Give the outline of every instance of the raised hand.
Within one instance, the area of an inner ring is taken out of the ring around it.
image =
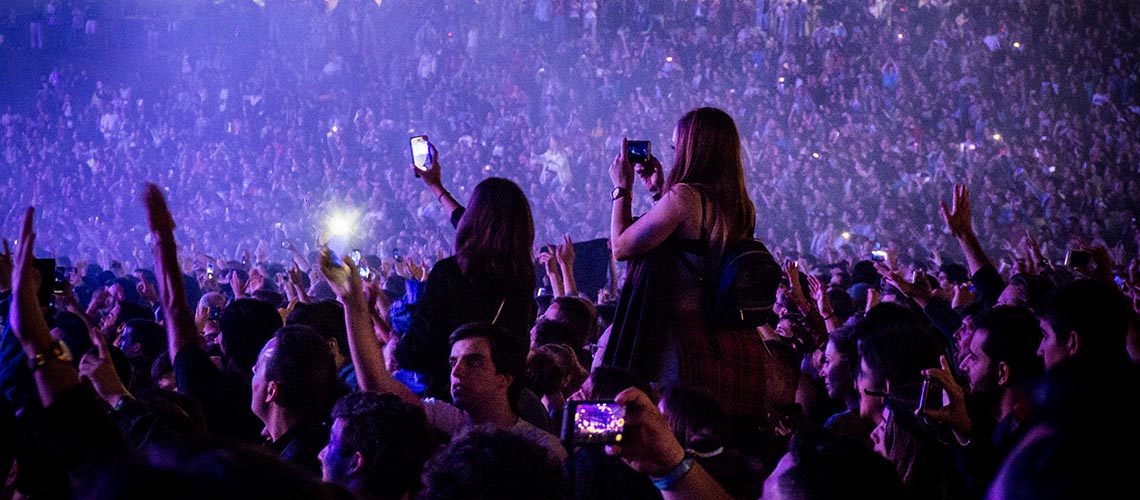
[[[947,358],[943,354],[940,358],[940,368],[922,369],[923,376],[936,381],[941,385],[946,394],[948,401],[947,405],[942,405],[937,409],[930,409],[916,408],[915,416],[924,417],[948,424],[955,433],[962,437],[967,437],[972,429],[972,423],[968,415],[964,392],[952,375]],[[928,396],[941,398],[941,394],[932,394]]]
[[[244,296],[246,292],[246,285],[236,269],[229,272],[228,279],[229,283],[233,291],[235,298],[240,298]]]
[[[634,165],[634,171],[641,179],[648,190],[655,198],[660,196],[663,188],[664,180],[664,175],[662,165],[655,156],[650,155],[649,160],[647,165],[638,163]]]
[[[339,299],[344,300],[348,298],[358,298],[363,299],[363,285],[356,266],[348,259],[338,265],[333,261],[331,251],[326,247],[322,247],[320,253],[320,269]]]
[[[555,256],[560,267],[564,268],[568,267],[572,269],[575,258],[575,253],[572,240],[569,235],[564,235],[564,241],[562,245],[558,245],[555,250]]]
[[[424,184],[430,188],[439,188],[442,192],[443,188],[441,178],[441,169],[438,156],[438,152],[434,145],[429,142],[428,146],[429,148],[428,166],[427,170],[421,170],[411,164],[414,174],[422,178]]]
[[[627,156],[627,138],[622,138],[621,149],[609,168],[609,174],[614,186],[626,189],[630,189],[633,183],[634,169]]]
[[[959,238],[973,236],[970,201],[968,188],[962,184],[955,184],[952,205],[948,207],[944,201],[940,203],[942,213],[947,226],[954,237]]]
[[[81,378],[89,380],[98,395],[112,407],[116,406],[125,397],[130,396],[130,393],[115,370],[110,351],[105,337],[97,333],[93,333],[90,337],[95,346],[95,350],[84,355],[79,363],[79,374]]]

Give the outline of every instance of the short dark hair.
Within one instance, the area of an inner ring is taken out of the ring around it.
[[[861,358],[868,366],[877,384],[890,379],[893,388],[922,382],[921,370],[939,366],[939,356],[944,353],[943,347],[928,327],[928,322],[905,306],[889,303],[881,303],[870,310],[861,322],[857,323],[855,335],[858,339],[858,351]]]
[[[1049,295],[1054,291],[1055,287],[1054,283],[1044,276],[1025,273],[1019,273],[1012,276],[1009,281],[1009,286],[1018,286],[1024,289],[1026,298],[1026,305],[1036,311],[1041,309]]]
[[[579,348],[585,343],[596,328],[596,322],[597,314],[589,301],[577,297],[564,296],[553,298],[552,303],[559,305],[559,316],[564,318],[561,322],[565,324],[574,335],[571,347]]]
[[[550,344],[559,344],[568,346],[574,348],[580,348],[582,343],[576,342],[575,335],[565,322],[550,320],[540,317],[534,327],[534,347]]]
[[[1080,334],[1079,357],[1088,359],[1116,362],[1127,357],[1126,343],[1130,305],[1122,293],[1111,283],[1088,279],[1081,279],[1058,287],[1045,303],[1041,316],[1052,328],[1058,342],[1068,342],[1071,331]]]
[[[383,500],[398,500],[407,492],[416,488],[425,462],[434,448],[435,439],[422,408],[408,403],[391,393],[380,394],[367,392],[357,392],[346,395],[337,401],[332,411],[332,417],[344,421],[340,437],[340,451],[343,456],[358,452],[364,457],[363,484],[366,492]]]
[[[152,359],[161,355],[167,350],[167,338],[165,329],[160,325],[154,321],[143,319],[132,319],[125,324],[126,328],[130,330],[130,338],[132,342],[140,345],[142,354],[144,357]]]
[[[939,267],[939,271],[945,274],[948,281],[954,284],[962,284],[968,282],[970,279],[969,270],[964,266],[957,263],[948,262],[943,264]]]
[[[495,367],[496,373],[511,376],[512,382],[507,394],[513,408],[523,387],[528,349],[528,344],[523,337],[504,328],[486,322],[474,322],[460,326],[450,335],[450,346],[464,339],[479,338],[486,340],[490,344],[491,360]]]
[[[269,339],[273,338],[275,332],[282,327],[282,320],[276,308],[259,300],[246,298],[235,300],[223,309],[219,322],[219,327],[222,333],[222,343],[226,359],[239,373],[247,374],[256,362],[261,349]]]
[[[1022,306],[1008,306],[1002,305],[989,310],[977,316],[974,323],[975,331],[984,330],[988,332],[981,347],[986,356],[996,362],[1004,362],[1011,367],[1011,384],[1019,385],[1035,381],[1044,370],[1043,360],[1036,354],[1042,335],[1039,322],[1031,310]]]
[[[528,350],[524,341],[516,334],[501,327],[486,322],[475,322],[463,325],[456,329],[450,336],[450,346],[465,339],[478,338],[484,339],[490,344],[491,360],[495,366],[497,373],[512,376],[516,381],[522,377],[525,371],[526,357]]]
[[[286,319],[286,325],[305,325],[311,328],[327,340],[334,339],[338,342],[338,349],[342,356],[349,357],[348,339],[343,306],[338,302],[330,300],[325,300],[309,304],[298,303],[291,314]]]
[[[336,369],[332,356],[323,338],[309,327],[297,325],[280,328],[275,335],[276,343],[276,351],[273,356],[269,357],[265,367],[265,381],[279,381],[279,405],[284,409],[304,415],[317,415],[327,411],[335,395],[337,382]]]
[[[546,450],[538,444],[511,431],[490,426],[472,426],[462,433],[426,464],[423,476],[424,488],[419,498],[427,500],[466,498],[511,500],[516,499],[559,500],[567,498],[565,480],[558,465],[551,460]]]
[[[277,291],[269,290],[263,288],[255,291],[250,295],[255,299],[265,302],[275,307],[281,307],[285,301],[285,297]],[[266,284],[271,283],[267,281]]]

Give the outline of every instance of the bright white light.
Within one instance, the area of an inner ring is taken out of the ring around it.
[[[666,62],[670,63],[674,60],[672,56],[668,56],[667,58],[666,56]]]
[[[900,33],[896,35],[899,40],[901,40],[905,37],[904,36],[902,33]]]
[[[333,214],[328,221],[328,230],[330,236],[348,236],[352,234],[355,224],[354,217],[345,213],[341,213],[337,214]]]
[[[1014,42],[1013,45],[1013,47],[1019,49],[1021,48],[1021,44],[1018,42]]]
[[[820,154],[817,152],[813,152],[812,155],[812,157],[816,159],[820,158]]]
[[[993,140],[997,141],[1001,141],[1002,139],[1002,137],[1000,133],[994,133],[992,136]]]
[[[841,233],[841,237],[845,240],[850,240],[851,238],[851,233],[845,231]]]

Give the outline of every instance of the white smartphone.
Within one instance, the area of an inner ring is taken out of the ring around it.
[[[427,135],[418,135],[410,138],[411,151],[415,167],[423,171],[428,170],[427,162],[429,154],[429,143]]]

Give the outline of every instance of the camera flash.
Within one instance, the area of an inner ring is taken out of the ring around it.
[[[812,157],[816,159],[820,158],[820,154],[817,152],[813,152],[812,155]]]
[[[1001,141],[1002,139],[1002,137],[1000,133],[994,133],[992,136],[993,140],[997,141]]]
[[[668,56],[667,58],[666,56],[666,62],[670,63],[674,60],[672,56]]]
[[[845,240],[850,240],[851,238],[851,233],[845,231],[841,233],[841,237]]]
[[[899,40],[901,40],[905,37],[904,36],[902,33],[900,33],[896,35]]]
[[[1013,45],[1014,48],[1020,49],[1021,47],[1021,46],[1020,42],[1014,42]]]

